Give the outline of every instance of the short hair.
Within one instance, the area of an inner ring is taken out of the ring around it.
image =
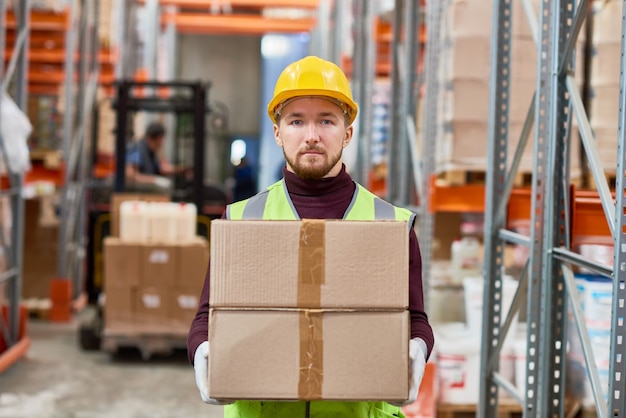
[[[165,129],[163,125],[159,122],[151,122],[146,129],[146,134],[145,134],[147,138],[156,138],[164,136],[165,132]]]

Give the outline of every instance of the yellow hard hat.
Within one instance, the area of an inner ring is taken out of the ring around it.
[[[287,66],[280,75],[276,83],[273,97],[268,106],[268,114],[271,120],[276,124],[276,116],[283,104],[290,99],[306,96],[314,96],[327,97],[335,100],[348,116],[349,124],[353,124],[358,112],[358,106],[353,100],[349,82],[343,71],[334,63],[315,56],[308,56]]]

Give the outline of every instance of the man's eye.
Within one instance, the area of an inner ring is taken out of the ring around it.
[[[331,125],[334,123],[331,120],[325,119],[320,122],[324,125]]]
[[[290,121],[290,124],[293,125],[301,125],[303,121],[295,119],[297,120],[294,120]]]

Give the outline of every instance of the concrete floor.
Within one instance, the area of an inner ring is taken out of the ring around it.
[[[167,357],[155,357],[145,362],[135,350],[124,351],[113,357],[104,351],[84,351],[79,347],[75,323],[59,324],[36,320],[31,320],[28,325],[28,334],[32,342],[28,355],[0,375],[0,418],[153,418],[186,417],[219,418],[223,416],[223,408],[202,403],[196,387],[193,368],[188,363],[185,352],[177,352]]]

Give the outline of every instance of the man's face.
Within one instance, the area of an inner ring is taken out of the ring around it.
[[[342,170],[341,157],[343,148],[347,146],[352,138],[353,130],[352,126],[347,127],[342,110],[338,105],[326,99],[314,97],[305,97],[289,102],[282,110],[279,123],[274,125],[274,134],[276,142],[282,148],[287,165],[287,169],[304,179],[317,179],[336,176]]]
[[[157,137],[148,137],[147,139],[147,143],[150,150],[154,152],[158,152],[161,148],[163,144],[164,140],[164,136],[159,136]]]

